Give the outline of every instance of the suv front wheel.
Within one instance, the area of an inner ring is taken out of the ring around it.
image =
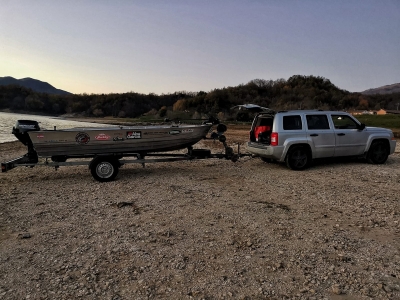
[[[294,146],[290,148],[286,157],[286,164],[290,169],[295,170],[302,170],[307,168],[310,163],[311,159],[311,156],[309,151],[306,147],[302,146]]]

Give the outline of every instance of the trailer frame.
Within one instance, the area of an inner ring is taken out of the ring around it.
[[[249,155],[240,153],[240,144],[238,144],[237,153],[234,153],[233,149],[226,144],[225,137],[221,138],[219,140],[224,146],[225,153],[211,153],[211,149],[193,149],[193,147],[187,147],[188,153],[105,153],[94,155],[70,156],[66,156],[64,160],[73,159],[83,159],[80,161],[55,161],[50,157],[41,157],[45,160],[40,163],[37,157],[32,157],[29,153],[14,159],[1,163],[2,172],[6,172],[17,167],[29,167],[42,166],[53,167],[57,170],[60,166],[71,166],[88,165],[94,179],[101,182],[106,182],[114,180],[118,173],[119,168],[126,164],[142,164],[143,168],[148,163],[172,162],[205,159],[227,159],[235,162],[241,157]],[[122,159],[127,157],[135,157],[135,159]],[[148,159],[145,157],[157,157]]]

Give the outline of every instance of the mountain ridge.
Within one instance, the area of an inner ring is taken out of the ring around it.
[[[268,107],[274,110],[312,109],[335,110],[378,110],[382,108],[388,110],[395,110],[399,101],[400,93],[364,95],[359,92],[351,92],[338,88],[329,79],[319,76],[292,75],[288,80],[282,78],[275,80],[254,79],[245,84],[208,91],[192,92],[183,91],[167,94],[158,95],[154,94],[143,94],[134,92],[105,94],[89,94],[53,95],[37,92],[31,89],[17,85],[0,85],[0,109],[21,110],[53,114],[76,113],[81,113],[87,116],[108,116],[134,118],[144,115],[166,117],[173,119],[185,119],[198,118],[204,114],[220,115],[220,119],[240,119],[230,109],[237,105],[250,102],[263,107]],[[7,83],[15,83],[15,79],[10,77],[2,78]],[[31,79],[25,78],[18,83],[31,82]]]
[[[376,88],[367,89],[367,90],[361,92],[361,94],[367,95],[382,94],[389,94],[396,93],[400,92],[400,83],[396,83],[394,84],[386,85]]]
[[[64,95],[70,95],[73,93],[64,90],[58,89],[53,86],[47,82],[36,79],[29,77],[19,79],[9,76],[0,77],[0,85],[18,85],[27,88],[31,89],[36,92],[51,94]],[[384,94],[389,94],[396,93],[400,92],[400,83],[395,83],[393,84],[386,85],[379,87],[375,88],[371,88],[360,92],[360,93],[365,95]]]
[[[13,77],[9,76],[4,76],[6,77],[0,77],[0,85],[16,85],[31,89],[36,92],[51,94],[62,95],[67,95],[72,94],[72,93],[59,89],[58,89],[46,82],[36,79],[28,77],[20,79],[17,79]]]

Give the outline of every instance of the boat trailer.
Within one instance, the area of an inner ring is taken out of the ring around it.
[[[106,182],[114,180],[118,173],[119,168],[125,164],[133,164],[131,163],[141,164],[144,168],[146,163],[151,163],[168,162],[214,158],[230,160],[235,163],[239,158],[248,155],[240,153],[240,144],[235,154],[233,148],[229,147],[226,142],[226,138],[223,134],[205,139],[210,140],[214,140],[218,139],[224,146],[224,153],[218,153],[212,154],[210,149],[193,149],[193,147],[187,147],[187,153],[104,153],[93,156],[93,155],[72,156],[64,157],[58,161],[50,157],[45,157],[43,162],[39,162],[38,157],[30,155],[30,152],[22,156],[6,162],[1,163],[2,172],[6,172],[14,168],[22,166],[28,167],[43,166],[53,167],[57,170],[60,166],[69,166],[88,165],[93,178],[101,182]],[[68,159],[79,159],[81,160],[65,161]],[[124,159],[127,157],[132,157],[132,159]]]

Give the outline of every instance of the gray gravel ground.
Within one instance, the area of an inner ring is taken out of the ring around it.
[[[0,299],[275,299],[400,299],[400,154],[398,150],[384,165],[371,165],[359,160],[330,161],[318,162],[311,168],[302,172],[289,171],[284,165],[264,163],[259,159],[245,157],[234,163],[224,160],[210,160],[149,164],[144,168],[137,164],[123,166],[116,180],[108,183],[100,183],[94,180],[86,166],[62,167],[56,171],[49,167],[17,168],[0,175]],[[4,161],[25,150],[18,143],[0,144],[0,161]]]

